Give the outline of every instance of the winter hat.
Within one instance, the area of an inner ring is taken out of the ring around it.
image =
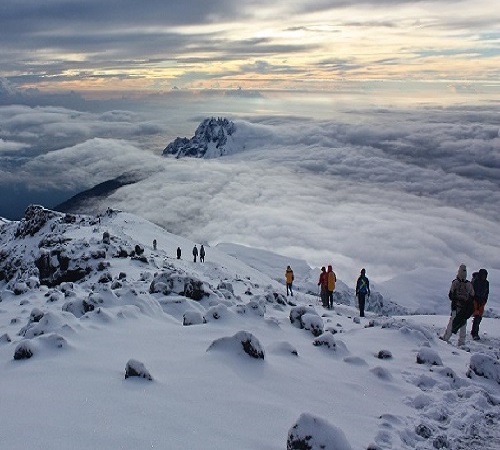
[[[321,272],[322,270],[324,272],[326,269],[323,265],[321,268]]]
[[[462,280],[466,280],[467,276],[467,271],[466,266],[465,264],[461,264],[458,270],[457,274],[457,278]]]
[[[366,271],[363,267],[363,269],[361,269],[361,273],[363,276],[366,272]]]
[[[328,271],[332,271],[332,265],[328,265]]]
[[[488,273],[486,269],[482,268],[481,270],[480,268],[478,275],[479,273],[479,278],[482,280],[486,280],[488,275]]]

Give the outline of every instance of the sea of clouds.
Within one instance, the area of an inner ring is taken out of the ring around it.
[[[227,241],[262,248],[309,261],[312,266],[332,264],[344,281],[353,281],[363,266],[374,278],[387,279],[400,272],[422,267],[447,267],[454,272],[462,261],[474,270],[480,267],[500,269],[498,261],[500,223],[500,118],[495,104],[441,106],[430,104],[417,106],[379,107],[340,106],[329,114],[324,104],[316,115],[310,105],[299,114],[296,102],[287,110],[286,105],[260,98],[245,102],[235,98],[220,103],[208,98],[204,103],[178,102],[148,107],[85,112],[66,107],[14,105],[0,105],[0,192],[0,216],[18,220],[28,203],[41,203],[50,208],[79,192],[130,171],[142,173],[141,182],[121,188],[105,200],[87,205],[94,212],[111,207],[134,212],[178,234],[212,245]],[[161,150],[177,135],[191,137],[202,118],[210,116],[226,116],[237,123],[237,138],[245,149],[233,155],[211,160],[162,158]],[[226,103],[229,113],[222,112]]]

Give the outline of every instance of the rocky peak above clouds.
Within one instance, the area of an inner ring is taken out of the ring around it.
[[[235,136],[237,129],[236,125],[231,121],[226,118],[217,118],[212,117],[204,120],[197,128],[193,137],[189,139],[185,137],[184,138],[178,137],[163,150],[163,156],[173,155],[177,158],[185,157],[208,158],[220,157],[231,152],[236,145]]]

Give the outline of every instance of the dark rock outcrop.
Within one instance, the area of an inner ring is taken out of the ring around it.
[[[163,150],[163,156],[173,155],[177,158],[184,157],[192,157],[201,158],[210,156],[215,157],[224,155],[227,151],[226,145],[229,138],[236,132],[236,127],[234,123],[226,118],[210,118],[203,121],[196,130],[194,135],[191,139],[178,137]]]

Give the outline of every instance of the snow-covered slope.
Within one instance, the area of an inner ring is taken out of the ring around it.
[[[448,321],[446,316],[383,317],[372,313],[360,320],[353,305],[336,303],[333,310],[323,310],[310,286],[314,286],[314,271],[304,276],[308,266],[299,260],[287,261],[299,274],[294,298],[284,296],[282,257],[237,246],[206,247],[205,263],[194,262],[190,251],[196,243],[170,233],[134,215],[111,210],[99,217],[61,214],[32,205],[22,221],[0,224],[0,412],[2,449],[40,448],[63,449],[105,448],[262,449],[298,448],[325,449],[489,449],[498,448],[500,410],[499,319],[485,318],[481,325],[481,342],[468,341],[466,349],[447,344],[437,338]],[[175,257],[177,246],[182,248],[182,260]]]

